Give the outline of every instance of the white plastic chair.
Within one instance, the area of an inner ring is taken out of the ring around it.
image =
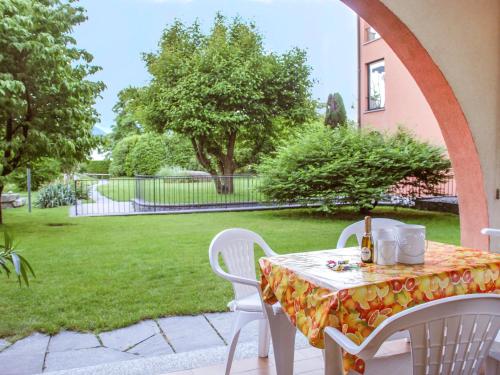
[[[494,237],[500,237],[500,229],[487,228],[483,228],[481,231],[482,234]]]
[[[500,295],[492,294],[469,294],[441,299],[422,304],[399,313],[385,320],[358,346],[340,331],[331,327],[325,328],[325,375],[342,374],[342,359],[341,348],[354,355],[366,360],[372,359],[387,337],[400,330],[409,330],[411,338],[411,356],[413,364],[409,363],[406,368],[413,369],[413,375],[436,375],[441,374],[460,375],[477,374],[500,328]],[[366,374],[371,373],[367,363]]]
[[[232,334],[228,349],[225,375],[229,374],[241,329],[251,321],[259,320],[259,357],[268,357],[270,342],[270,333],[266,314],[260,292],[260,285],[256,278],[254,255],[254,244],[260,246],[267,256],[273,256],[277,255],[266,243],[261,236],[251,231],[244,229],[235,228],[222,231],[212,240],[209,250],[209,258],[211,267],[217,275],[229,281],[233,284],[235,299],[228,304],[229,309],[235,312]],[[229,272],[224,271],[219,263],[219,255],[220,253]]]
[[[348,226],[343,230],[338,240],[337,244],[337,248],[345,248],[347,241],[351,236],[355,235],[359,246],[360,245],[365,228],[364,221],[359,221]],[[372,218],[372,231],[383,228],[392,227],[398,225],[404,225],[405,223],[395,220],[391,219],[377,218]]]

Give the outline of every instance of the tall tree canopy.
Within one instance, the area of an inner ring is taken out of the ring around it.
[[[122,139],[128,136],[142,133],[142,127],[140,124],[137,113],[138,103],[140,96],[139,89],[132,87],[128,87],[118,92],[118,101],[113,107],[113,111],[116,115],[115,122],[112,127],[111,139],[113,146]]]
[[[310,78],[310,68],[306,63],[306,53],[296,48],[281,55],[265,51],[261,36],[253,25],[236,18],[229,22],[222,15],[217,15],[212,28],[208,34],[203,34],[198,23],[187,26],[177,21],[163,32],[158,52],[144,55],[147,67],[153,78],[149,86],[145,89],[143,101],[146,124],[161,132],[168,129],[184,135],[190,139],[200,165],[213,175],[232,175],[238,169],[257,161],[260,155],[272,150],[273,143],[281,133],[301,124],[314,115],[314,104],[310,97],[312,82]],[[226,178],[219,183],[218,192],[223,193],[232,193],[232,179]]]
[[[347,123],[347,117],[345,108],[344,103],[342,97],[339,92],[333,94],[329,94],[326,105],[325,121],[325,125],[327,125],[333,128]]]
[[[0,193],[2,192],[5,177],[17,169],[44,157],[52,157],[63,161],[74,160],[83,160],[96,143],[96,139],[92,135],[92,129],[98,118],[93,106],[96,98],[104,86],[101,82],[88,81],[88,76],[96,72],[99,68],[91,65],[92,57],[89,53],[76,47],[76,43],[71,34],[72,28],[86,19],[83,8],[75,6],[73,0],[64,1],[56,0],[1,0],[0,5],[0,156]]]

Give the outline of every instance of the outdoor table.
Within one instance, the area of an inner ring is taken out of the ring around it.
[[[324,348],[324,329],[328,326],[339,329],[356,344],[360,344],[379,324],[389,317],[403,310],[416,305],[441,298],[470,293],[500,293],[500,254],[470,249],[429,241],[424,264],[383,266],[374,264],[364,265],[357,270],[345,271],[334,271],[326,266],[328,260],[347,258],[351,261],[359,261],[359,248],[350,248],[308,252],[261,258],[259,264],[262,272],[261,283],[263,300],[268,304],[279,302],[289,321],[308,338],[310,344],[318,348]],[[359,373],[364,373],[364,361],[344,352],[343,361],[344,371],[353,370]]]

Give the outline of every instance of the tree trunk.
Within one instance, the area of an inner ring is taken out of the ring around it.
[[[233,194],[234,192],[234,178],[232,174],[233,173],[229,174],[222,174],[214,175],[213,177],[216,188],[216,190],[218,194]]]
[[[190,138],[195,151],[198,162],[204,167],[206,171],[210,173],[214,182],[217,194],[234,194],[234,180],[233,175],[236,169],[236,163],[234,159],[234,153],[236,138],[236,131],[229,134],[227,142],[227,151],[225,154],[219,150],[211,150],[209,153],[206,148],[206,137]],[[216,164],[216,168],[211,162],[207,154],[208,152],[214,159]]]
[[[219,182],[217,186],[218,191],[217,189],[218,194],[233,194],[234,192],[234,180],[233,175],[221,175],[223,176],[218,176],[217,179]]]
[[[4,186],[3,182],[0,181],[0,224],[3,224],[3,213],[1,201],[1,195],[3,192]]]

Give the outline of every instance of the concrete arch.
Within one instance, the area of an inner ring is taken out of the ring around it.
[[[459,103],[452,89],[440,69],[429,54],[409,28],[388,8],[379,0],[340,0],[344,3],[375,28],[403,63],[415,80],[429,104],[439,124],[446,143],[456,178],[460,210],[461,242],[463,246],[487,249],[489,245],[488,238],[480,234],[480,229],[488,226],[488,207],[484,184],[484,178],[477,149],[467,120]]]

